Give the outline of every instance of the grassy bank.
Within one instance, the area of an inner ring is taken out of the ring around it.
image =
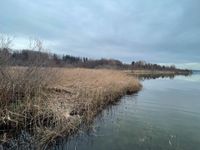
[[[4,81],[3,77],[8,77],[6,86],[0,86],[1,94],[0,98],[1,102],[0,120],[1,136],[2,142],[8,141],[9,137],[6,133],[12,129],[16,130],[26,130],[31,132],[38,141],[40,145],[47,143],[60,136],[68,135],[78,130],[78,129],[81,124],[85,124],[91,122],[98,113],[108,105],[115,102],[124,95],[136,92],[140,90],[141,86],[138,80],[121,71],[108,70],[82,69],[64,69],[56,68],[52,69],[48,68],[43,68],[35,70],[30,70],[27,68],[13,68],[6,71],[7,75],[5,75],[5,70],[1,76],[1,82]]]

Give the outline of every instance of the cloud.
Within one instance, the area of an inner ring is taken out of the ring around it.
[[[37,37],[46,41],[46,46],[54,52],[62,54],[67,53],[79,56],[85,56],[98,58],[103,57],[116,58],[128,62],[141,59],[153,62],[161,62],[166,63],[168,62],[179,63],[200,62],[200,56],[200,9],[198,8],[200,4],[200,0],[161,0],[101,0],[61,0],[57,1],[51,0],[46,1],[34,0],[20,0],[16,1],[10,0],[0,1],[0,32],[5,34],[16,35],[16,47],[23,47],[24,39],[31,37]]]

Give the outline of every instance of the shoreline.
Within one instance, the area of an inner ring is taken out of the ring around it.
[[[123,71],[130,75],[188,75],[192,74],[192,71],[188,70],[177,70],[173,71],[163,70],[165,71],[159,70],[148,70],[143,69],[139,70],[129,70]]]
[[[68,68],[53,68],[52,72],[56,74],[55,80],[45,91],[48,98],[44,100],[36,101],[35,103],[29,102],[29,104],[24,104],[24,107],[31,107],[31,111],[27,111],[26,114],[21,114],[19,109],[15,114],[22,115],[29,115],[33,109],[35,113],[32,117],[27,120],[23,120],[26,122],[33,118],[36,119],[28,123],[32,124],[32,131],[39,145],[42,146],[48,145],[49,143],[59,137],[68,136],[77,132],[80,128],[80,126],[90,124],[94,119],[102,110],[109,105],[111,105],[120,100],[120,98],[128,94],[132,94],[137,92],[141,90],[142,86],[140,82],[137,78],[141,75],[177,75],[177,72],[167,71],[169,72],[163,71],[139,70],[127,70],[125,71],[121,70],[99,69]],[[24,125],[22,121],[21,127],[18,129],[23,130]],[[14,120],[21,119],[22,118],[10,118]],[[7,120],[9,124],[11,120]],[[36,122],[36,124],[33,124],[33,121]],[[12,126],[17,129],[17,126]],[[44,67],[42,70],[45,71]]]
[[[53,68],[53,72],[57,73],[54,83],[47,87],[49,88],[45,90],[45,98],[41,97],[37,97],[36,101],[20,102],[20,106],[15,106],[20,108],[12,110],[12,106],[8,111],[9,113],[6,120],[2,120],[3,115],[0,119],[0,128],[5,128],[9,129],[3,133],[7,133],[10,128],[18,130],[23,130],[28,131],[30,129],[33,136],[40,148],[48,144],[52,141],[59,137],[68,136],[78,131],[80,126],[86,124],[90,124],[98,113],[100,113],[105,107],[118,101],[119,101],[122,96],[133,93],[138,92],[142,87],[138,79],[132,77],[121,71],[116,70],[98,69],[88,69],[74,68],[70,69],[62,68]],[[9,138],[5,136],[1,143],[6,143]],[[42,71],[50,75],[43,67]],[[1,139],[3,138],[4,134],[1,133]],[[26,111],[22,110],[26,107]],[[20,124],[16,123],[18,120]],[[22,71],[22,68],[18,69]],[[3,121],[7,123],[5,125]],[[29,123],[29,126],[25,125]],[[9,104],[13,105],[14,103]],[[15,67],[15,71],[17,70]]]

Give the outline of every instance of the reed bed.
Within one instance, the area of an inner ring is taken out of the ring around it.
[[[11,131],[11,129],[29,131],[34,137],[40,146],[47,144],[58,137],[72,134],[79,129],[80,125],[90,123],[98,113],[108,105],[116,102],[121,97],[126,94],[130,94],[140,90],[141,86],[138,80],[121,71],[98,69],[100,70],[90,69],[83,69],[75,68],[77,69],[51,68],[21,68],[1,68],[0,75],[0,104],[1,102],[0,111],[0,130],[1,142],[4,142],[9,139],[7,132]],[[46,147],[41,147],[39,148],[43,149]]]

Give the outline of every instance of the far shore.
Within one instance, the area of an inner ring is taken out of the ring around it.
[[[123,71],[130,75],[139,75],[137,76],[142,75],[189,75],[193,72],[192,71],[188,70],[179,70],[173,71],[163,70],[165,71],[161,70],[149,70],[142,69],[138,70],[127,70]]]

